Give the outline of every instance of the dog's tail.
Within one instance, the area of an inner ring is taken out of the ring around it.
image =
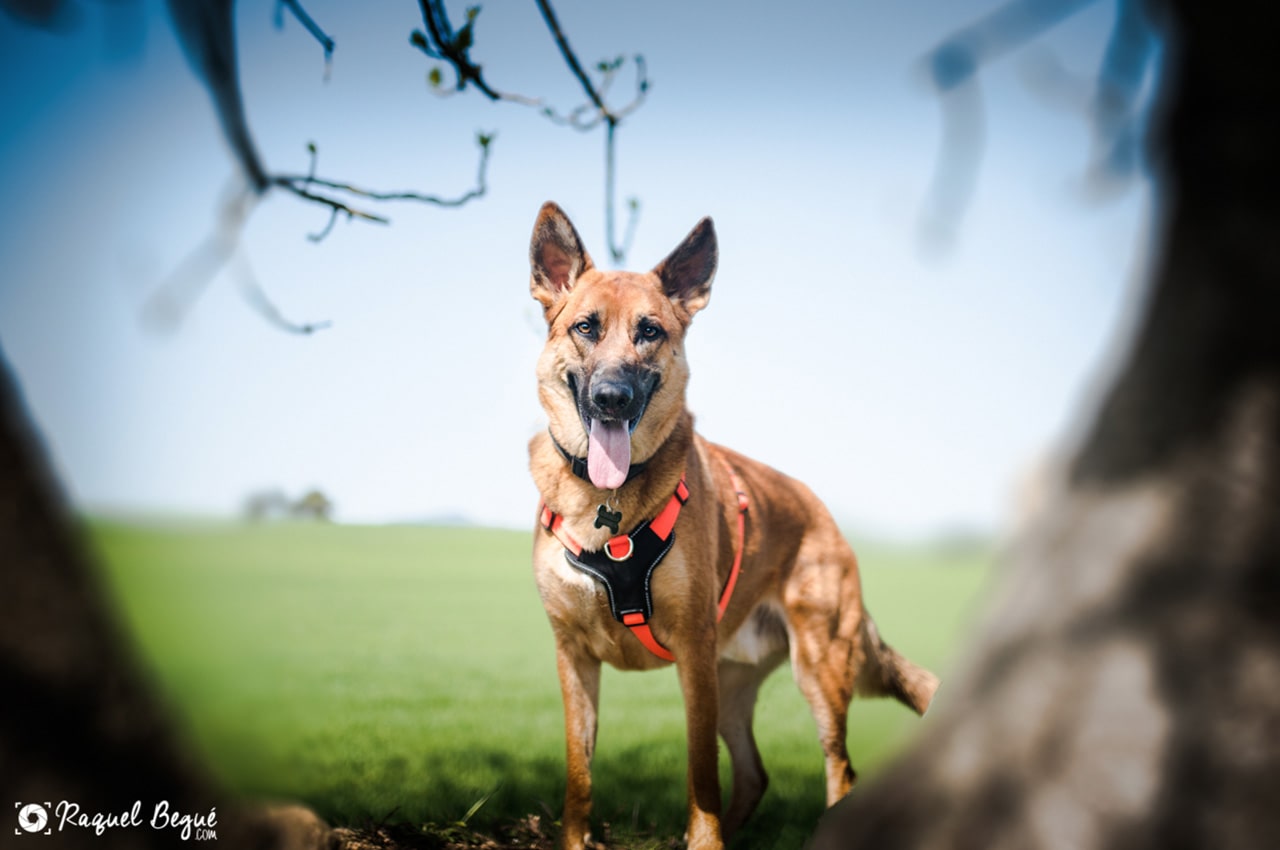
[[[858,673],[855,688],[860,695],[893,697],[920,715],[926,712],[939,685],[939,679],[927,670],[912,663],[886,643],[880,636],[871,616],[864,611],[863,618],[863,644],[865,651],[865,661]]]

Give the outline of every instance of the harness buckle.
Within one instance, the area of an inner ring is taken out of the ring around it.
[[[604,548],[605,554],[612,560],[616,562],[622,562],[631,558],[634,552],[635,545],[633,539],[629,536],[619,536],[609,540]],[[627,545],[624,555],[614,555],[614,543],[618,541],[625,541]]]

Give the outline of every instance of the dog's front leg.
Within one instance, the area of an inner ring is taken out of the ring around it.
[[[718,692],[715,625],[710,623],[702,639],[688,642],[678,655],[678,672],[686,711],[688,758],[689,820],[687,836],[689,850],[717,850],[724,847],[720,829],[721,795],[718,768]]]
[[[565,850],[582,850],[589,837],[589,819],[591,808],[591,763],[595,746],[601,662],[588,654],[579,646],[557,639],[557,666],[561,685],[565,719],[567,781],[562,823],[562,845]]]

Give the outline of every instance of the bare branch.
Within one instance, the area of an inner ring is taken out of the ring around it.
[[[144,308],[144,322],[163,331],[175,328],[215,276],[230,262],[234,262],[246,299],[271,323],[290,332],[309,333],[329,326],[328,322],[299,324],[286,320],[253,277],[247,261],[239,252],[241,236],[248,217],[263,196],[249,187],[243,187],[228,196],[221,206],[217,224],[210,234],[187,256],[148,300]],[[308,143],[309,167],[305,175],[268,175],[268,187],[277,187],[307,202],[318,204],[328,209],[329,217],[324,227],[306,237],[316,243],[330,235],[340,218],[388,224],[389,218],[352,205],[340,197],[316,191],[314,187],[379,202],[412,201],[455,209],[487,193],[487,169],[494,133],[481,133],[476,136],[480,154],[475,186],[457,197],[446,198],[414,191],[379,191],[359,187],[349,183],[316,177],[318,150],[314,143]]]
[[[648,92],[647,66],[643,57],[637,54],[633,59],[636,69],[636,93],[631,102],[618,109],[598,110],[590,100],[579,105],[567,113],[561,113],[539,101],[524,99],[516,101],[539,107],[543,115],[554,123],[581,131],[589,131],[609,121],[618,124],[643,104]],[[602,82],[597,91],[602,98],[606,95],[621,66],[622,57],[610,63],[601,62]]]
[[[448,198],[410,190],[383,191],[365,188],[346,182],[316,177],[318,152],[314,143],[307,144],[310,157],[309,171],[306,175],[274,175],[269,178],[270,185],[282,188],[303,199],[329,208],[330,216],[326,226],[320,231],[307,236],[313,242],[321,241],[329,235],[341,214],[349,220],[356,218],[380,224],[390,223],[387,218],[350,205],[345,201],[334,196],[313,191],[312,186],[377,202],[400,201],[411,201],[449,208],[456,208],[485,195],[487,191],[487,170],[494,133],[478,133],[476,139],[480,154],[475,186],[459,196]]]
[[[307,143],[307,148],[309,155],[309,163],[308,174],[306,180],[306,185],[310,185],[315,178],[318,161],[318,148],[313,141]]]
[[[607,241],[612,260],[619,264],[623,263],[630,248],[638,221],[640,203],[635,197],[628,200],[628,223],[625,237],[622,243],[618,243],[615,238],[615,194],[616,176],[615,153],[615,139],[616,121],[609,121],[606,126],[606,141],[605,208]]]
[[[242,295],[252,308],[270,323],[287,332],[306,335],[332,327],[332,321],[324,321],[305,323],[297,323],[287,319],[271,300],[254,275],[247,258],[242,251],[237,251],[233,259]]]
[[[628,213],[627,222],[620,248],[619,263],[622,259],[629,252],[633,243],[640,216],[641,204],[638,197],[632,196],[627,199],[627,207]]]
[[[315,243],[331,234],[340,217],[384,224],[390,219],[351,202],[347,196],[375,202],[410,201],[456,208],[484,195],[487,190],[487,167],[494,133],[479,133],[476,140],[481,150],[476,186],[456,198],[447,198],[415,191],[374,191],[347,182],[317,178],[318,152],[314,142],[308,142],[309,163],[306,175],[271,174],[264,165],[250,133],[238,73],[233,0],[168,0],[168,8],[184,53],[198,78],[205,84],[232,152],[248,184],[222,205],[218,224],[154,293],[143,311],[146,322],[167,327],[175,326],[206,286],[236,254],[247,216],[261,197],[274,187],[327,209],[330,216],[322,229],[307,236]],[[465,59],[477,10],[468,11],[468,24],[456,34],[449,26],[439,0],[423,0],[424,10],[437,10],[444,29],[434,30],[455,55]],[[287,8],[324,48],[327,66],[335,43],[306,12],[300,0],[276,0],[277,25],[283,24],[283,11]],[[259,310],[275,324],[292,330],[315,329],[319,325],[297,325],[282,318],[254,281],[254,303],[270,307]],[[479,68],[467,72],[479,77]]]
[[[329,218],[325,226],[318,232],[307,234],[307,239],[312,242],[319,242],[324,240],[332,231],[336,223],[340,211],[336,207],[331,209]]]
[[[636,54],[633,58],[636,69],[636,92],[631,102],[613,112],[615,121],[620,123],[623,119],[638,109],[645,101],[649,88],[649,83],[647,75],[647,65],[642,55]]]
[[[234,32],[233,4],[228,0],[168,0],[168,9],[182,48],[193,70],[209,91],[225,137],[238,163],[256,193],[262,194],[268,187],[268,178],[250,132],[244,108],[239,79]]]
[[[475,20],[479,12],[479,7],[469,7],[467,11],[467,22],[456,34],[441,0],[419,0],[428,35],[415,31],[411,36],[410,43],[430,57],[446,61],[453,67],[457,76],[456,90],[462,91],[469,82],[492,100],[528,100],[518,96],[506,95],[490,87],[483,77],[480,67],[471,61],[469,51],[474,42],[473,29]]]
[[[277,26],[283,26],[282,10],[287,8],[293,15],[321,45],[324,51],[324,58],[326,69],[330,65],[335,46],[335,42],[304,9],[298,0],[277,0]]]
[[[247,218],[262,197],[257,192],[237,180],[238,185],[226,193],[219,207],[217,219],[208,236],[190,251],[148,298],[142,309],[142,323],[153,330],[167,332],[176,329],[199,297],[237,249]]]
[[[588,98],[603,115],[608,116],[609,111],[604,101],[591,82],[584,71],[576,55],[571,48],[554,12],[547,0],[536,0],[538,7],[560,50],[563,57],[571,70],[582,86]]]
[[[585,131],[592,129],[611,118],[617,122],[640,106],[648,91],[647,67],[642,56],[633,57],[636,67],[636,93],[632,101],[620,109],[610,110],[604,98],[624,61],[624,56],[598,63],[597,69],[601,74],[601,83],[598,87],[593,84],[570,47],[549,4],[540,0],[539,5],[565,60],[586,91],[588,101],[567,112],[559,111],[545,100],[495,88],[484,76],[482,68],[471,60],[469,52],[474,42],[474,25],[480,7],[470,7],[467,12],[468,20],[462,30],[455,32],[441,0],[419,0],[427,32],[414,30],[409,43],[431,58],[448,63],[456,73],[453,89],[445,88],[438,68],[433,68],[429,76],[432,88],[439,96],[446,97],[464,90],[469,83],[491,100],[514,103],[536,109],[555,123]]]
[[[606,128],[605,175],[606,237],[611,257],[616,264],[624,263],[637,222],[639,205],[634,198],[629,204],[629,217],[626,239],[621,243],[617,242],[615,224],[616,164],[616,129],[622,118],[640,106],[648,92],[648,83],[644,59],[638,55],[635,59],[637,70],[637,92],[632,102],[619,112],[611,111],[604,98],[622,61],[621,56],[613,62],[601,62],[598,67],[603,77],[599,89],[593,84],[570,45],[548,0],[536,0],[539,9],[566,63],[583,88],[589,101],[596,107],[596,119],[585,123],[579,121],[580,109],[570,114],[568,123],[578,129],[586,129],[603,121]]]
[[[625,238],[620,244],[616,238],[615,217],[615,132],[622,120],[642,105],[649,89],[646,64],[642,56],[635,56],[636,92],[631,102],[616,110],[609,107],[606,97],[626,59],[622,56],[596,64],[601,82],[595,84],[571,46],[550,3],[546,0],[536,0],[540,12],[567,65],[586,95],[586,102],[566,112],[559,111],[544,100],[497,89],[485,79],[481,67],[470,58],[470,50],[474,43],[474,27],[480,7],[468,7],[466,22],[460,30],[454,31],[442,0],[419,0],[426,31],[414,30],[409,42],[428,57],[448,63],[454,71],[455,81],[451,90],[444,87],[443,75],[438,67],[432,69],[428,77],[433,90],[443,96],[463,91],[469,83],[491,100],[509,102],[537,109],[553,123],[580,131],[590,131],[603,124],[606,128],[605,174],[606,228],[610,254],[615,264],[624,262],[637,223],[639,203],[631,199]]]
[[[386,224],[390,220],[382,216],[353,207],[335,198],[310,191],[304,186],[277,176],[270,178],[271,185],[280,187],[305,200],[325,206],[336,212],[344,214],[351,218],[357,218],[375,223]],[[324,181],[310,181],[322,185]],[[305,181],[306,177],[297,179]]]
[[[996,10],[950,36],[925,56],[926,73],[940,96],[944,121],[942,142],[920,231],[937,247],[948,240],[964,214],[975,188],[982,155],[984,131],[979,73],[984,65],[1018,48],[1096,0],[1010,0]],[[1153,40],[1138,0],[1119,0],[1114,24],[1095,93],[1089,108],[1095,132],[1095,149],[1089,177],[1094,195],[1107,192],[1137,170],[1140,142],[1136,102],[1152,51]],[[1049,77],[1059,100],[1076,98],[1055,68],[1042,62],[1037,70],[1041,78]]]
[[[1003,54],[1022,46],[1043,32],[1096,0],[1011,0],[974,23],[956,32],[931,52],[927,58],[934,83],[941,92],[964,82],[984,65]]]
[[[952,246],[961,221],[974,193],[985,149],[985,114],[981,89],[976,76],[971,76],[950,89],[941,100],[943,143],[939,150],[930,184],[928,196],[919,222],[918,233],[922,247],[933,255],[944,255]]]

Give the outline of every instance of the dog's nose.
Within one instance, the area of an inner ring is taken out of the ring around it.
[[[592,403],[603,412],[609,414],[617,414],[630,405],[634,397],[633,388],[626,383],[615,381],[601,381],[592,388]]]

